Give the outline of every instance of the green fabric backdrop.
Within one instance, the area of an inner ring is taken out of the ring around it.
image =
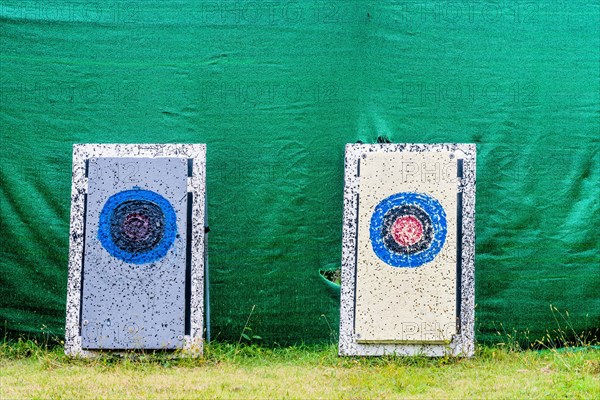
[[[237,340],[254,305],[249,327],[267,343],[321,342],[335,339],[339,317],[339,288],[323,279],[318,271],[340,267],[344,144],[357,141],[372,142],[382,135],[394,142],[476,142],[478,147],[476,301],[478,340],[495,340],[496,332],[529,331],[533,339],[557,327],[550,306],[556,306],[576,331],[600,328],[599,216],[600,58],[600,7],[597,1],[537,2],[476,1],[275,1],[267,2],[225,1],[0,1],[0,323],[10,336],[46,332],[62,335],[65,315],[72,143],[98,142],[191,142],[208,144],[209,240],[213,339]]]

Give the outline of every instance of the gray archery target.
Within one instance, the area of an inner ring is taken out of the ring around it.
[[[82,347],[92,349],[129,349],[134,348],[169,349],[182,347],[185,327],[185,281],[187,229],[187,183],[188,161],[184,158],[93,158],[88,161],[88,191],[86,209],[86,231],[83,279],[82,316]]]
[[[67,353],[88,354],[94,350],[163,349],[193,348],[201,352],[204,270],[204,209],[205,205],[204,172],[205,166],[204,145],[79,145],[74,147],[74,189],[72,202],[71,239],[66,346]]]

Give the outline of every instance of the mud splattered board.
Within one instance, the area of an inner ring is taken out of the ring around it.
[[[342,298],[340,332],[340,355],[412,354],[441,355],[446,354],[471,355],[473,348],[473,281],[475,165],[475,147],[471,145],[445,144],[441,145],[357,145],[346,147],[345,203],[342,272]]]
[[[191,349],[197,352],[202,350],[204,274],[205,145],[74,145],[73,181],[68,301],[65,350],[68,354],[93,355],[96,350],[162,349]]]

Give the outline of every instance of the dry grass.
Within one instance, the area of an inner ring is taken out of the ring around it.
[[[121,359],[109,356],[94,360],[71,359],[63,355],[60,348],[48,350],[31,342],[21,341],[13,344],[3,344],[0,354],[0,398],[169,398],[300,398],[354,399],[359,398],[457,398],[466,399],[489,398],[519,399],[526,398],[600,398],[600,350],[591,347],[567,350],[527,351],[512,351],[482,346],[474,359],[429,359],[421,357],[338,358],[335,346],[305,347],[267,349],[255,346],[209,345],[203,358],[174,359],[164,354],[146,355]]]

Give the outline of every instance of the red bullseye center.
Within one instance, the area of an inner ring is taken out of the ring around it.
[[[149,219],[146,215],[139,213],[131,213],[125,217],[122,230],[125,235],[130,239],[136,241],[144,240],[148,237],[149,233]]]
[[[421,238],[423,234],[423,227],[420,221],[415,217],[411,215],[406,215],[396,219],[391,230],[392,235],[395,241],[402,246],[410,246],[418,242]]]

